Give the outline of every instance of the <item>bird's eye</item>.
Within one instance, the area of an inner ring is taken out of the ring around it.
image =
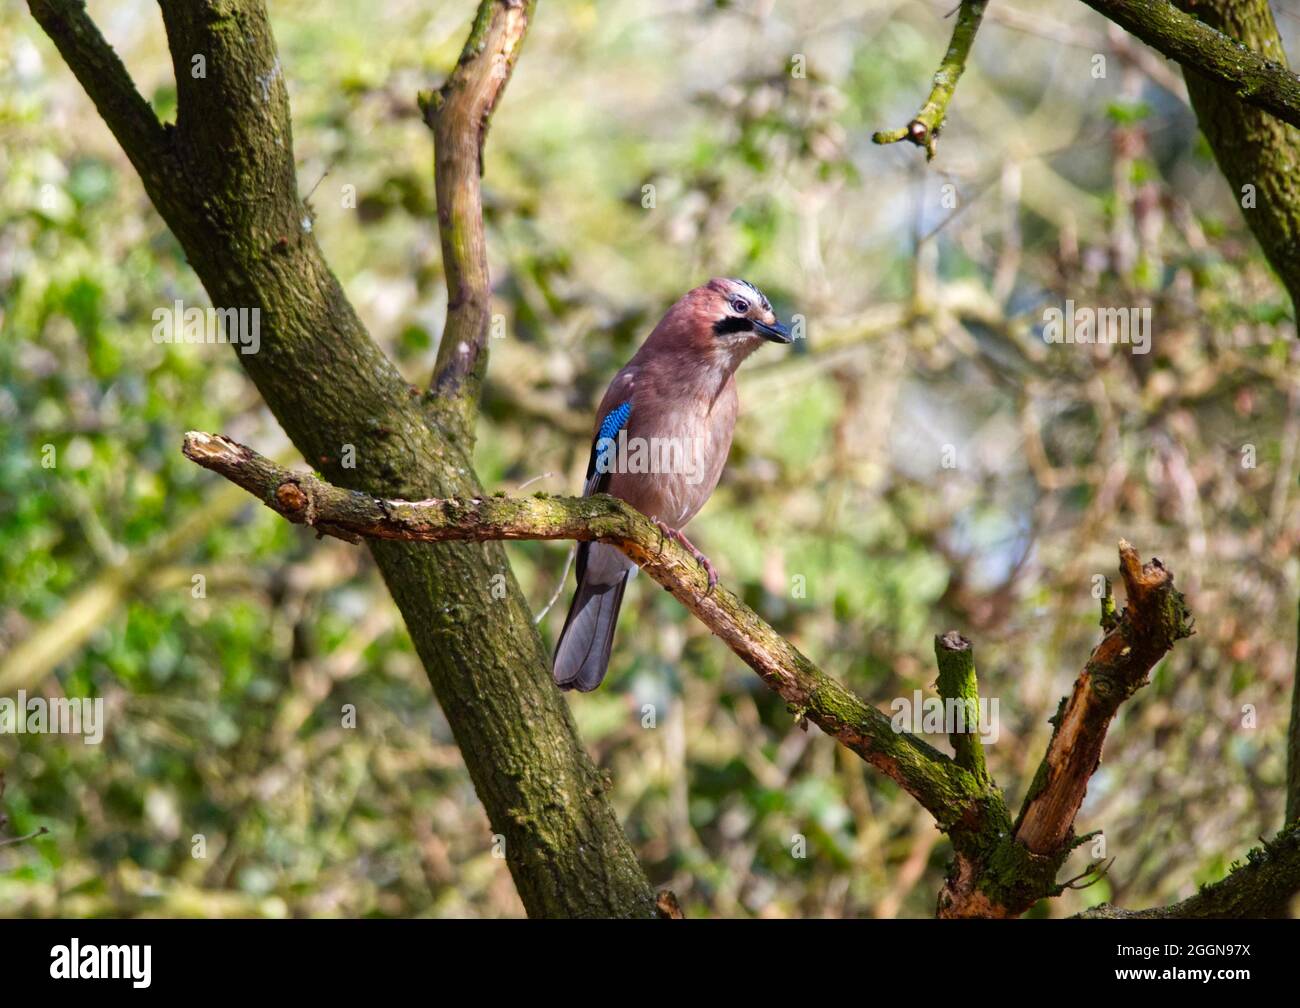
[[[741,298],[736,298],[731,303],[732,309],[738,314],[742,315],[747,314],[749,310],[749,306],[748,302]]]

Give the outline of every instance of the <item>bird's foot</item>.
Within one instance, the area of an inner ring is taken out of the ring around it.
[[[661,536],[675,541],[688,551],[704,570],[708,579],[708,586],[706,594],[712,591],[718,582],[718,574],[709,559],[679,530],[671,527],[661,520],[656,519],[654,523],[660,532]]]

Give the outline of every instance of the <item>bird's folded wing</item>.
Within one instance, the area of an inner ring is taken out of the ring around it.
[[[608,466],[598,466],[601,440],[616,438],[619,431],[626,427],[633,407],[634,372],[629,368],[623,368],[611,383],[598,410],[598,421],[591,448],[584,487],[584,496],[604,492],[609,481],[610,473]]]

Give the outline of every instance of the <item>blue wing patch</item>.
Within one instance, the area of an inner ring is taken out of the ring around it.
[[[629,400],[611,410],[601,422],[597,436],[598,440],[614,437],[625,425],[630,414],[631,404]]]
[[[587,488],[585,492],[589,494],[602,492],[609,476],[607,460],[614,448],[612,441],[625,426],[630,415],[631,405],[630,400],[615,407],[601,421],[592,449],[587,472]],[[601,471],[597,477],[598,466]]]

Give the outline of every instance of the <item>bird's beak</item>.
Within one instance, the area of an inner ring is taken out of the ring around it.
[[[778,343],[787,344],[792,342],[792,336],[788,327],[778,321],[771,325],[757,320],[753,322],[753,329],[767,340]]]

